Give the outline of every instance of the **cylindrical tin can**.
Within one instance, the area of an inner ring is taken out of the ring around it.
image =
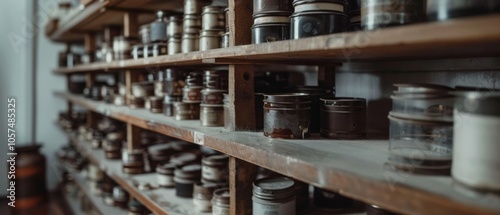
[[[228,180],[228,176],[229,172],[228,167],[229,158],[227,155],[223,155],[215,154],[216,155],[211,155],[205,156],[202,160],[202,179],[212,182],[216,183],[227,182]]]
[[[298,139],[305,139],[309,137],[310,114],[311,102],[308,94],[298,93],[292,93],[288,94],[264,94],[264,135],[271,138]]]
[[[267,178],[261,179],[254,181],[253,186],[253,194],[252,201],[253,215],[271,214],[280,215],[296,215],[295,191],[296,193],[295,183],[293,180],[283,177],[274,177],[272,178]]]
[[[349,23],[348,30],[351,31],[356,31],[361,29],[361,11],[360,7],[361,3],[361,0],[348,0],[348,11]]]
[[[205,0],[184,0],[184,14],[192,15],[195,14],[201,14],[202,12],[202,8],[205,6],[209,5],[211,1]]]
[[[290,16],[293,11],[292,0],[254,0],[253,3],[253,14],[270,14],[278,12],[288,12]]]
[[[206,70],[203,79],[203,86],[208,89],[214,89],[227,90],[228,75],[228,71],[226,70]]]
[[[227,90],[211,89],[204,89],[201,91],[202,103],[205,104],[223,105],[224,94],[227,93]]]
[[[302,12],[296,12],[290,17],[291,21],[290,27],[291,33],[291,39],[296,39],[308,37],[335,33],[342,32],[346,31],[347,27],[347,17],[344,13],[327,11],[306,11]]]
[[[170,37],[168,41],[168,55],[172,55],[174,54],[181,53],[181,39],[174,37]]]
[[[480,1],[470,0],[427,0],[427,16],[429,20],[437,20],[441,21],[446,20],[457,17],[461,17],[477,15],[482,15],[496,12],[500,11],[500,2],[496,0],[484,0]]]
[[[455,105],[453,147],[453,156],[452,175],[455,180],[472,188],[500,192],[500,175],[497,173],[500,166],[500,160],[498,153],[500,150],[500,134],[499,130],[500,126],[500,93],[496,92],[470,92],[459,94]]]
[[[182,96],[180,95],[167,95],[166,97],[165,95],[163,107],[164,107],[163,113],[167,116],[174,116],[174,108],[173,106],[174,102],[181,102],[182,100]]]
[[[230,36],[228,32],[227,32],[222,35],[220,47],[222,48],[226,48],[229,47],[229,36]]]
[[[263,24],[253,25],[252,28],[252,43],[255,44],[267,43],[270,42],[286,40],[290,39],[290,24],[282,23],[279,23],[275,24]]]
[[[200,51],[204,51],[212,49],[220,48],[221,35],[221,31],[217,30],[202,30],[201,33],[199,40],[199,49]]]
[[[157,17],[156,21],[152,22],[150,25],[150,37],[152,42],[166,42],[167,40],[167,23],[165,20],[165,15],[163,11],[159,11],[156,13]]]
[[[186,120],[199,119],[200,111],[200,103],[190,103],[178,102],[174,102],[173,106],[174,108],[174,116],[176,120]]]
[[[220,188],[222,189],[218,189],[213,192],[213,196],[211,201],[212,203],[212,215],[229,215],[230,213],[229,209],[230,199],[230,190],[227,188]]]
[[[199,35],[197,34],[184,34],[182,38],[182,49],[181,47],[182,53],[187,53],[197,51],[199,50]]]
[[[199,15],[186,15],[184,16],[183,27],[183,33],[186,34],[199,34],[201,29],[201,16]]]
[[[154,113],[163,113],[163,97],[149,97],[150,105],[150,111]]]
[[[329,191],[314,187],[313,202],[314,206],[320,208],[335,209],[339,209],[348,208],[352,206],[354,202],[353,200],[345,197],[339,194]]]
[[[221,23],[220,19],[220,14],[223,14],[223,9],[225,8],[218,6],[206,6],[203,8],[202,17],[202,30],[220,30],[224,29],[224,22]],[[224,19],[224,16],[222,16],[222,19]]]
[[[186,86],[190,87],[194,87],[203,86],[203,77],[201,73],[199,72],[190,72],[186,78]]]
[[[165,187],[170,188],[175,186],[174,177],[174,173],[176,165],[172,163],[165,163],[163,164],[157,165],[156,169],[157,175],[158,185],[162,187]]]
[[[201,125],[207,127],[211,127],[224,126],[224,112],[223,105],[211,104],[201,104],[200,107],[200,121]]]
[[[196,87],[197,86],[189,87],[187,86],[183,88],[183,102],[200,102],[202,101],[202,97],[201,92],[203,88],[202,86]]]
[[[170,38],[179,38],[182,36],[183,30],[183,20],[182,16],[178,15],[173,15],[169,17],[169,20],[167,28],[167,37]]]
[[[219,187],[215,184],[211,184],[207,183],[198,182],[194,184],[194,188],[193,199],[194,210],[200,212],[211,212],[212,210],[212,205],[211,200],[213,196],[213,192]]]
[[[197,164],[190,164],[176,169],[174,173],[174,179],[176,191],[176,196],[192,198],[194,189],[194,184],[200,180],[201,178],[201,165]]]
[[[293,89],[294,94],[295,93],[305,93],[309,94],[312,103],[311,104],[311,118],[310,116],[311,122],[309,128],[310,132],[313,133],[319,133],[320,131],[321,117],[320,111],[321,103],[320,98],[323,97],[334,96],[335,94],[334,87],[328,86],[298,86]]]
[[[333,97],[321,98],[321,125],[320,132],[322,137],[334,139],[356,139],[365,138],[366,134],[366,99],[359,98]]]
[[[130,96],[128,97],[129,101],[129,108],[133,109],[137,109],[144,108],[145,102],[145,101],[142,97],[138,97]]]
[[[425,12],[424,14],[425,6],[425,0],[403,0],[405,1],[397,0],[362,0],[361,3],[361,24],[364,30],[371,30],[386,27],[417,23],[425,20]]]

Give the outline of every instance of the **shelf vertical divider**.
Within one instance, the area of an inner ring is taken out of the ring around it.
[[[229,182],[231,196],[230,199],[230,215],[252,215],[252,193],[253,185],[252,183],[256,177],[258,172],[258,167],[253,164],[239,159],[234,157],[230,157],[229,163],[230,179],[230,184]]]
[[[97,114],[91,111],[87,111],[87,127],[90,128],[96,128],[97,120]],[[86,73],[85,75],[85,79],[87,90],[88,88],[90,92],[93,89],[91,89],[94,84],[96,78],[96,74],[94,73]]]
[[[70,114],[70,117],[73,112],[73,104],[69,99],[67,102],[67,109],[68,107],[67,112],[69,116]],[[71,74],[67,74],[66,77],[67,90],[70,91],[71,81],[72,74],[71,76]]]

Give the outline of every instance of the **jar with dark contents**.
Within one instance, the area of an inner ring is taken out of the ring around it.
[[[380,28],[418,23],[425,20],[425,0],[361,0],[361,25],[364,30],[372,30]]]
[[[320,132],[322,137],[333,139],[361,139],[366,137],[366,99],[359,98],[337,97],[326,97],[321,99],[321,125]]]
[[[201,165],[197,164],[190,164],[177,168],[174,173],[174,179],[176,191],[176,196],[190,198],[192,198],[194,189],[194,184],[197,182],[201,179]]]
[[[308,94],[300,93],[291,93],[287,94],[264,94],[264,135],[271,138],[298,139],[305,139],[309,137],[310,116],[311,102]]]
[[[270,214],[281,215],[296,215],[296,189],[294,181],[288,178],[284,177],[274,177],[272,178],[267,178],[261,179],[254,181],[253,186],[253,195],[252,199],[253,203],[252,210],[254,215]]]
[[[494,13],[500,11],[500,2],[496,0],[483,0],[479,1],[471,0],[427,0],[427,16],[428,20],[433,20],[442,21],[454,18]]]

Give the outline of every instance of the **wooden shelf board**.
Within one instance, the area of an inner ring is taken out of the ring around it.
[[[90,188],[87,183],[84,172],[79,172],[74,169],[63,163],[61,163],[61,166],[67,170],[65,171],[67,171],[73,175],[75,183],[80,189],[84,194],[86,196],[90,199],[91,202],[100,214],[104,215],[111,214],[125,214],[127,211],[123,209],[108,205],[105,204],[102,197],[101,197],[94,195],[96,194],[90,193]]]
[[[89,142],[77,138],[75,134],[69,134],[69,137],[75,145],[81,154],[85,156],[93,163],[101,168],[111,178],[118,184],[125,189],[128,193],[139,201],[155,214],[160,215],[164,214],[173,215],[208,215],[212,213],[200,213],[193,210],[192,198],[183,198],[175,196],[175,189],[158,188],[156,173],[148,173],[135,175],[131,175],[123,173],[121,160],[112,160],[106,159],[102,149],[92,149]],[[146,182],[152,185],[154,189],[144,191],[137,188],[136,185],[142,182]]]
[[[317,138],[309,140],[292,140],[270,139],[265,137],[259,132],[229,132],[222,128],[213,128],[201,127],[198,120],[178,121],[160,114],[155,114],[145,110],[137,110],[106,104],[66,93],[55,93],[79,106],[134,125],[146,129],[194,143],[200,144],[229,155],[314,185],[337,192],[355,199],[403,213],[420,214],[427,214],[500,213],[500,197],[488,194],[481,194],[475,193],[459,186],[448,176],[433,176],[411,175],[391,171],[383,166],[388,157],[388,140],[360,140],[354,141],[326,140]]]
[[[320,64],[349,61],[366,61],[408,59],[418,58],[425,59],[464,57],[483,57],[500,55],[500,28],[493,28],[500,20],[500,14],[460,19],[442,22],[427,23],[388,28],[374,31],[351,32],[335,34],[292,40],[281,41],[264,44],[254,44],[180,54],[162,56],[146,59],[134,59],[108,63],[95,63],[87,65],[81,65],[71,68],[60,68],[55,72],[64,73],[116,70],[158,66],[172,66],[216,62],[235,64],[243,64],[264,62],[269,63],[302,62],[306,64],[316,63]]]

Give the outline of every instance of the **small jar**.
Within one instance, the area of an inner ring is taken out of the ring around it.
[[[217,184],[210,184],[199,182],[198,182],[194,184],[193,202],[194,210],[198,212],[211,212],[212,210],[212,205],[211,201],[213,194],[214,190],[217,188]]]
[[[174,177],[176,192],[176,196],[190,198],[192,198],[194,189],[194,184],[201,179],[201,165],[197,164],[190,164],[176,169],[174,173]]]
[[[175,102],[173,103],[174,111],[174,118],[177,120],[188,120],[199,119],[200,113],[200,103],[202,102],[192,103],[179,102]]]
[[[361,25],[364,30],[372,30],[385,27],[396,26],[417,23],[425,20],[425,0],[407,0],[403,1],[399,0],[363,0],[361,7]]]
[[[183,21],[182,16],[177,15],[173,15],[169,17],[169,20],[167,28],[167,37],[170,38],[179,38],[182,36],[183,30]]]
[[[224,27],[224,22],[220,23],[220,14],[223,14],[223,9],[225,8],[218,6],[206,6],[203,8],[202,17],[202,30],[222,30]],[[224,19],[224,16],[222,16],[222,19]]]
[[[202,96],[201,92],[203,88],[202,86],[185,86],[183,89],[183,102],[201,102],[202,100]]]
[[[202,12],[202,8],[205,6],[209,5],[211,2],[212,1],[204,0],[185,0],[184,3],[184,14],[189,15],[197,14],[201,14]]]
[[[351,199],[345,197],[336,193],[326,190],[321,189],[316,187],[314,187],[314,195],[313,193],[314,198],[313,200],[314,206],[319,208],[334,209],[338,210],[339,209],[343,209],[351,207],[354,203],[355,202]]]
[[[212,203],[212,215],[229,215],[230,213],[229,209],[230,205],[230,190],[227,188],[220,188],[222,189],[218,189],[213,192],[213,196],[211,201]]]
[[[176,165],[172,163],[163,163],[165,164],[161,164],[156,167],[157,177],[158,185],[162,187],[171,188],[175,186],[174,177],[174,173]]]
[[[253,186],[253,195],[252,199],[253,203],[253,211],[252,209],[254,215],[270,214],[281,215],[296,215],[296,209],[295,194],[296,190],[295,183],[293,180],[283,177],[274,177],[272,178],[267,178],[261,179],[254,181]]]
[[[199,50],[199,35],[197,34],[184,34],[182,38],[182,43],[181,47],[182,53],[187,53],[197,51]]]
[[[153,43],[160,42],[166,42],[167,40],[167,23],[165,20],[165,15],[163,11],[157,11],[156,15],[157,17],[156,21],[155,21],[150,24],[150,36],[151,40]]]
[[[203,158],[202,161],[202,178],[205,180],[218,183],[227,181],[229,172],[228,171],[228,167],[229,157],[226,155],[219,155],[215,154],[217,155],[209,155]]]
[[[201,29],[201,16],[199,15],[186,15],[184,16],[183,25],[183,31],[184,35],[187,34],[199,34]]]
[[[219,30],[204,30],[202,31],[201,32],[199,42],[199,49],[200,51],[204,51],[212,49],[220,48],[221,35],[221,31]]]
[[[168,41],[168,55],[172,55],[174,54],[181,53],[181,39],[176,37],[170,37]]]
[[[292,93],[288,94],[264,94],[264,135],[271,138],[298,139],[305,139],[309,137],[310,112],[311,106],[311,102],[308,94],[298,93]]]
[[[290,39],[290,24],[288,23],[268,23],[266,24],[261,24],[253,25],[251,29],[252,31],[252,43],[255,44],[267,43],[270,42],[286,40]]]
[[[202,104],[204,103],[200,104],[200,122],[202,126],[209,127],[213,127],[224,126],[224,110],[223,105],[219,104]]]
[[[325,97],[320,99],[321,101],[321,125],[320,132],[322,137],[333,139],[358,139],[365,138],[366,134],[366,100],[361,98],[333,97]]]
[[[182,100],[182,96],[180,95],[166,95],[164,99],[164,103],[163,105],[164,109],[163,113],[167,116],[174,116],[174,108],[173,106],[174,102],[181,102]]]

